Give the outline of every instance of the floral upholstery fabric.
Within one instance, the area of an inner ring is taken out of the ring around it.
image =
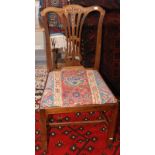
[[[60,71],[56,71],[50,72],[48,78],[41,102],[41,107],[52,107],[52,106],[69,107],[78,105],[99,104],[112,103],[116,103],[117,101],[115,97],[110,90],[100,75],[96,70],[90,70],[79,68],[76,68],[72,69],[64,69]]]

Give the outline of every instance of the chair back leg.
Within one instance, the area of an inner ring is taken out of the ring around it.
[[[112,141],[113,143],[115,133],[116,129],[115,131],[116,127],[118,114],[118,104],[115,104],[112,109],[112,114],[111,121],[109,125],[111,125],[109,127],[108,136],[107,141],[108,139],[108,143],[109,145]]]
[[[42,148],[46,153],[47,151],[47,115],[45,109],[40,109],[40,120],[41,134],[41,142]]]

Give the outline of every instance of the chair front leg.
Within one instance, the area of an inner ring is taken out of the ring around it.
[[[108,138],[108,140],[107,138],[109,145],[112,141],[113,143],[115,131],[116,130],[116,126],[118,114],[118,104],[114,105],[114,106],[112,110],[112,117],[109,125]]]
[[[40,109],[40,122],[41,132],[41,136],[42,148],[46,153],[47,151],[47,115],[45,109]]]

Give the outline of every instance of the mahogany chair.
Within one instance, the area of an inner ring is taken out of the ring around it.
[[[60,125],[73,125],[91,123],[106,123],[108,128],[108,134],[107,141],[113,141],[116,123],[118,111],[118,101],[112,93],[100,75],[98,71],[100,62],[101,42],[102,32],[102,25],[105,12],[102,8],[98,6],[84,7],[77,5],[67,5],[62,8],[49,7],[42,10],[41,15],[43,21],[43,25],[45,29],[46,45],[47,65],[49,74],[47,79],[46,86],[42,98],[40,108],[40,115],[42,146],[45,151],[47,150],[47,125],[53,126]],[[80,63],[82,59],[80,53],[80,47],[81,39],[82,27],[84,23],[85,19],[89,13],[93,12],[94,11],[99,13],[98,27],[97,32],[96,48],[95,63],[93,68],[84,68]],[[58,70],[54,70],[52,58],[53,56],[50,39],[48,23],[48,18],[47,14],[51,12],[58,14],[60,20],[63,24],[66,38],[67,45],[65,55],[65,67]],[[47,123],[48,115],[61,113],[84,112],[101,111],[105,112],[110,110],[112,111],[112,115],[110,120],[105,117],[104,120],[101,120],[74,122]]]

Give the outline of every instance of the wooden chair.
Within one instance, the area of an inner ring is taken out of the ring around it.
[[[100,123],[102,122],[107,123],[108,129],[108,142],[113,140],[116,123],[117,116],[118,112],[118,105],[117,100],[101,77],[98,71],[100,62],[101,43],[102,31],[102,25],[105,12],[102,8],[98,6],[84,7],[77,5],[67,5],[62,8],[50,7],[44,9],[41,13],[44,29],[45,27],[46,45],[47,65],[49,74],[47,80],[46,87],[43,94],[40,107],[40,116],[42,145],[44,150],[47,151],[47,125],[53,126],[60,125],[71,125],[91,123]],[[94,11],[99,12],[99,17],[97,33],[96,53],[95,60],[94,68],[87,69],[80,65],[81,60],[80,49],[82,26],[87,15]],[[53,55],[50,40],[47,13],[53,12],[59,15],[60,20],[63,24],[66,37],[67,43],[65,58],[65,67],[59,70],[54,70],[53,66],[52,55]],[[110,120],[105,119],[101,120],[74,122],[48,123],[47,119],[50,114],[81,112],[102,111],[104,112],[109,110],[113,111],[112,112],[112,116]]]

